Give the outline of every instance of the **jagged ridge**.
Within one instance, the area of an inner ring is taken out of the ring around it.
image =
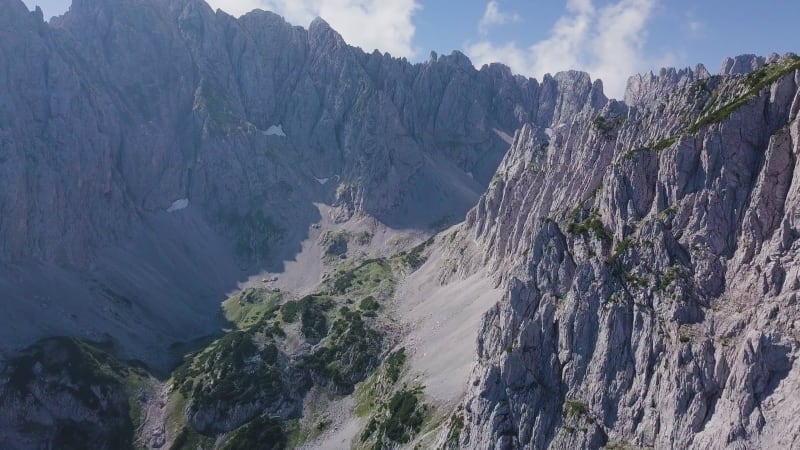
[[[797,445],[797,403],[791,399],[797,387],[795,321],[797,317],[795,259],[796,161],[800,131],[797,113],[800,102],[798,56],[742,57],[724,65],[722,75],[711,76],[703,69],[632,78],[626,98],[631,105],[610,102],[600,108],[576,105],[580,112],[561,125],[522,127],[488,191],[469,214],[464,228],[486,249],[486,257],[506,287],[505,299],[486,315],[479,339],[479,361],[464,407],[466,421],[460,444],[470,448],[654,447],[659,448],[790,448]]]

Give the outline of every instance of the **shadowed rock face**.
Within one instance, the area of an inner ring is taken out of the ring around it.
[[[477,71],[463,54],[455,53],[418,64],[350,47],[321,19],[306,30],[289,24],[275,14],[257,11],[236,19],[195,0],[76,0],[68,13],[47,23],[17,0],[0,3],[0,145],[0,174],[5,182],[0,198],[0,281],[9,313],[0,319],[0,345],[7,350],[55,333],[117,343],[123,354],[151,361],[168,343],[193,339],[219,329],[218,303],[249,270],[265,266],[277,271],[297,253],[310,225],[320,220],[314,201],[334,205],[338,221],[357,215],[370,215],[389,227],[427,229],[431,224],[462,217],[484,191],[508,146],[508,137],[524,123],[545,121],[562,110],[561,99],[573,95],[602,97],[600,86],[592,88],[586,75],[548,78],[542,83],[512,75],[506,67],[492,65]]]
[[[124,366],[108,355],[70,338],[56,338],[39,342],[0,368],[0,376],[5,382],[0,388],[0,402],[4,406],[0,418],[0,445],[6,449],[56,448],[63,449],[100,448],[130,449],[134,433],[130,415],[129,390],[134,381],[146,376],[142,371]]]
[[[484,246],[486,262],[495,268],[507,294],[484,318],[478,342],[478,360],[464,405],[466,423],[460,443],[468,448],[597,448],[606,445],[628,448],[797,448],[800,426],[796,398],[800,371],[795,363],[800,345],[797,334],[798,245],[798,182],[800,59],[791,55],[785,58],[740,57],[727,61],[720,76],[711,76],[702,68],[632,77],[626,97],[630,103],[574,104],[563,126],[523,126],[500,167],[495,181],[469,215],[464,228]]]
[[[464,213],[486,185],[507,146],[493,129],[510,133],[533,117],[533,102],[539,88],[535,81],[513,77],[507,69],[476,71],[461,54],[416,66],[381,54],[367,54],[348,46],[324,21],[317,20],[306,30],[291,26],[274,14],[256,11],[237,20],[198,1],[77,1],[66,15],[44,25],[35,13],[26,13],[19,1],[4,2],[4,65],[2,121],[3,169],[9,188],[3,197],[3,261],[20,261],[31,257],[61,263],[89,264],[99,246],[119,241],[143,215],[166,210],[175,200],[187,198],[211,219],[233,213],[244,214],[254,209],[290,209],[270,212],[281,225],[292,225],[302,204],[314,199],[340,203],[343,217],[357,212],[372,215],[391,225],[425,226],[439,218],[426,211]],[[313,178],[333,180],[321,187]],[[285,135],[267,131],[280,125]],[[442,180],[433,179],[432,172],[440,172]],[[417,201],[425,196],[431,204]]]

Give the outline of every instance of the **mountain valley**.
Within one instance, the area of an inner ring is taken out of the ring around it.
[[[436,55],[419,64],[350,46],[321,18],[303,30],[273,13],[256,10],[237,19],[198,0],[74,0],[69,12],[48,22],[17,0],[0,1],[0,55],[0,85],[0,230],[0,448],[283,449],[794,448],[800,446],[799,308],[800,168],[800,58],[795,54],[728,58],[717,75],[699,66],[631,76],[623,100],[607,99],[601,82],[579,71],[558,72],[537,82],[496,63],[477,70],[464,54]]]

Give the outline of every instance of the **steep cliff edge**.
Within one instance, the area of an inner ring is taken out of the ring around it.
[[[636,448],[793,448],[800,438],[796,393],[800,372],[795,365],[798,350],[797,267],[798,155],[800,134],[800,58],[792,55],[782,58],[740,57],[723,66],[723,73],[712,77],[703,69],[632,77],[624,104],[612,101],[599,107],[575,104],[576,114],[547,128],[530,124],[519,131],[491,186],[468,216],[463,230],[483,245],[486,262],[496,269],[506,295],[484,318],[478,341],[478,360],[464,405],[460,445],[470,448]]]

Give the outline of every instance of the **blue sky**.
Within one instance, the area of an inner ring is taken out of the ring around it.
[[[800,52],[797,28],[800,21],[800,3],[796,0],[735,1],[709,0],[462,0],[457,2],[438,0],[208,0],[212,6],[239,15],[254,8],[268,9],[278,12],[291,22],[305,26],[316,16],[322,16],[351,43],[370,51],[375,48],[416,61],[426,60],[431,50],[445,54],[457,49],[467,54],[477,66],[494,60],[509,64],[515,72],[539,78],[545,73],[574,68],[588,71],[594,78],[601,77],[610,96],[621,97],[627,76],[665,66],[685,67],[704,62],[710,71],[716,72],[723,58],[743,53]],[[39,4],[48,16],[62,14],[68,7],[70,0],[24,0],[29,7]]]

